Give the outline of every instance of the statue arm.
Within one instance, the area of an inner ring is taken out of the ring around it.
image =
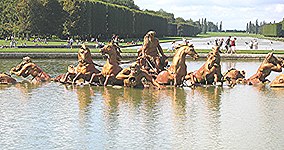
[[[259,69],[258,71],[262,72],[266,70],[269,70],[277,72],[282,72],[282,66],[279,64],[275,65],[271,63],[267,63],[269,64],[262,65]]]
[[[157,48],[159,52],[162,56],[162,57],[166,57],[166,56],[163,51],[161,46],[160,45],[158,39],[157,41],[158,45],[157,43]]]
[[[27,76],[30,74],[27,72],[29,68],[34,66],[34,64],[32,63],[28,63],[24,65],[21,69],[17,71],[13,71],[13,70],[10,72],[18,76],[23,76],[21,75]]]
[[[282,72],[282,66],[279,64],[278,63],[275,67],[274,64],[272,68],[271,66],[271,70],[277,72]]]
[[[147,73],[145,72],[143,72],[143,76],[155,86],[159,88],[157,89],[161,89],[161,85],[151,76]]]
[[[94,61],[93,63],[94,65],[99,67],[103,67],[103,65],[95,63]]]
[[[147,38],[145,37],[144,36],[144,40],[141,50],[142,57],[143,56],[145,55],[145,50],[149,48],[149,43]]]
[[[130,70],[126,68],[124,69],[116,75],[116,79],[121,80],[123,80],[129,78]]]

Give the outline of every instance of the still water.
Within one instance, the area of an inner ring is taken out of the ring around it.
[[[103,87],[73,87],[51,82],[37,86],[25,83],[9,86],[0,85],[0,149],[72,149],[170,149],[265,149],[284,149],[284,89],[272,89],[268,85],[258,86],[238,85],[232,89],[226,86],[221,87],[173,88],[167,88],[163,90]],[[43,59],[33,60],[44,70],[52,76],[65,72],[67,65],[74,64],[76,60]],[[246,70],[248,77],[256,71],[261,61],[222,61],[223,72],[231,66]],[[13,66],[21,61],[20,59],[0,60],[0,72],[6,72]],[[188,60],[188,71],[194,71],[205,62]],[[274,73],[269,76],[270,81],[279,74]],[[97,62],[103,64],[103,60]],[[18,77],[19,81],[24,80]]]

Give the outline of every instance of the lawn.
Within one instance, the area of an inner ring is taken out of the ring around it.
[[[0,52],[6,53],[4,52],[19,53],[77,53],[78,48],[73,48],[72,50],[69,48],[1,48]],[[230,34],[231,36],[244,37],[264,38],[266,39],[283,41],[284,43],[284,38],[269,37],[265,37],[262,35],[234,32],[209,32],[205,34],[200,34],[195,37],[184,37],[187,39],[197,38],[216,37],[228,37]],[[23,44],[24,43],[29,46],[37,45],[41,45],[45,46],[50,45],[58,46],[63,45],[67,45],[67,41],[65,40],[55,40],[51,41],[51,40],[46,44],[42,42],[35,42],[22,40],[18,40],[17,43],[18,46]],[[267,50],[238,50],[237,52],[241,54],[265,54],[269,52],[271,52]],[[178,41],[182,40],[182,37],[162,37],[164,38],[159,38],[160,43],[176,41]],[[128,42],[133,41],[138,39],[128,38],[130,39],[125,39],[125,42],[121,43],[120,42],[120,46],[132,46],[127,43]],[[135,53],[138,51],[135,49],[123,49],[121,50],[125,53]],[[9,41],[1,40],[0,41],[0,46],[3,45],[9,45]],[[208,50],[204,50],[198,49],[196,50],[200,53],[207,53],[210,51]],[[100,49],[91,49],[92,54],[93,53],[98,53]],[[284,50],[278,50],[274,53],[280,54],[284,54]],[[143,40],[139,38],[139,40],[140,41],[135,44],[141,45]],[[88,42],[87,45],[93,45],[96,43],[92,42]],[[107,44],[107,41],[101,41],[106,44]],[[171,53],[165,50],[164,49],[165,53]]]
[[[79,49],[75,48],[71,49],[73,50],[66,48],[3,48],[5,49],[0,49],[0,52],[5,53],[77,53]],[[237,53],[240,54],[266,54],[272,51],[270,50],[237,50]],[[122,52],[125,53],[137,53],[137,49],[122,49]],[[197,49],[195,50],[199,53],[207,53],[211,50],[201,49]],[[284,54],[284,50],[277,50],[273,52],[276,54]],[[91,49],[91,53],[99,53],[99,49]],[[165,48],[164,51],[166,53],[174,53],[171,51],[167,51]]]

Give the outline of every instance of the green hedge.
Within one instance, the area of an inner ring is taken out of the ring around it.
[[[113,34],[118,34],[123,37],[139,37],[144,36],[145,33],[150,30],[154,30],[157,32],[157,36],[171,35],[175,36],[178,32],[180,35],[196,35],[196,27],[189,25],[169,25],[166,18],[158,15],[136,10],[130,9],[126,7],[107,3],[96,0],[20,0],[1,0],[0,11],[1,9],[0,24],[0,37],[8,36],[12,34],[21,36],[27,34],[31,35],[46,36],[55,35],[59,37],[76,36],[84,37],[85,36],[96,36],[100,34],[109,37]],[[177,30],[179,27],[179,32]]]
[[[177,24],[177,35],[180,36],[196,36],[199,32],[200,34],[200,30],[199,28],[192,25],[186,24]]]
[[[265,36],[271,36],[273,37],[282,36],[282,24],[278,23],[274,23],[276,24],[268,24],[263,26],[262,29],[262,34]]]
[[[177,34],[177,24],[169,23],[168,26],[168,35],[171,36],[176,36]]]

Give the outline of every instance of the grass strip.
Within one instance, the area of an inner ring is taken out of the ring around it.
[[[3,48],[5,49],[0,49],[0,52],[3,53],[77,53],[79,49],[75,48],[71,49],[65,48]],[[237,50],[237,54],[266,54],[270,52],[272,52],[272,50]],[[122,52],[125,53],[137,53],[137,49],[122,49]],[[207,53],[211,50],[209,49],[197,49],[195,50],[199,53]],[[276,54],[284,54],[284,50],[274,50],[273,52]],[[100,49],[91,49],[91,53],[99,53]],[[174,53],[173,51],[169,51],[165,49],[164,48],[164,52],[167,53]]]

